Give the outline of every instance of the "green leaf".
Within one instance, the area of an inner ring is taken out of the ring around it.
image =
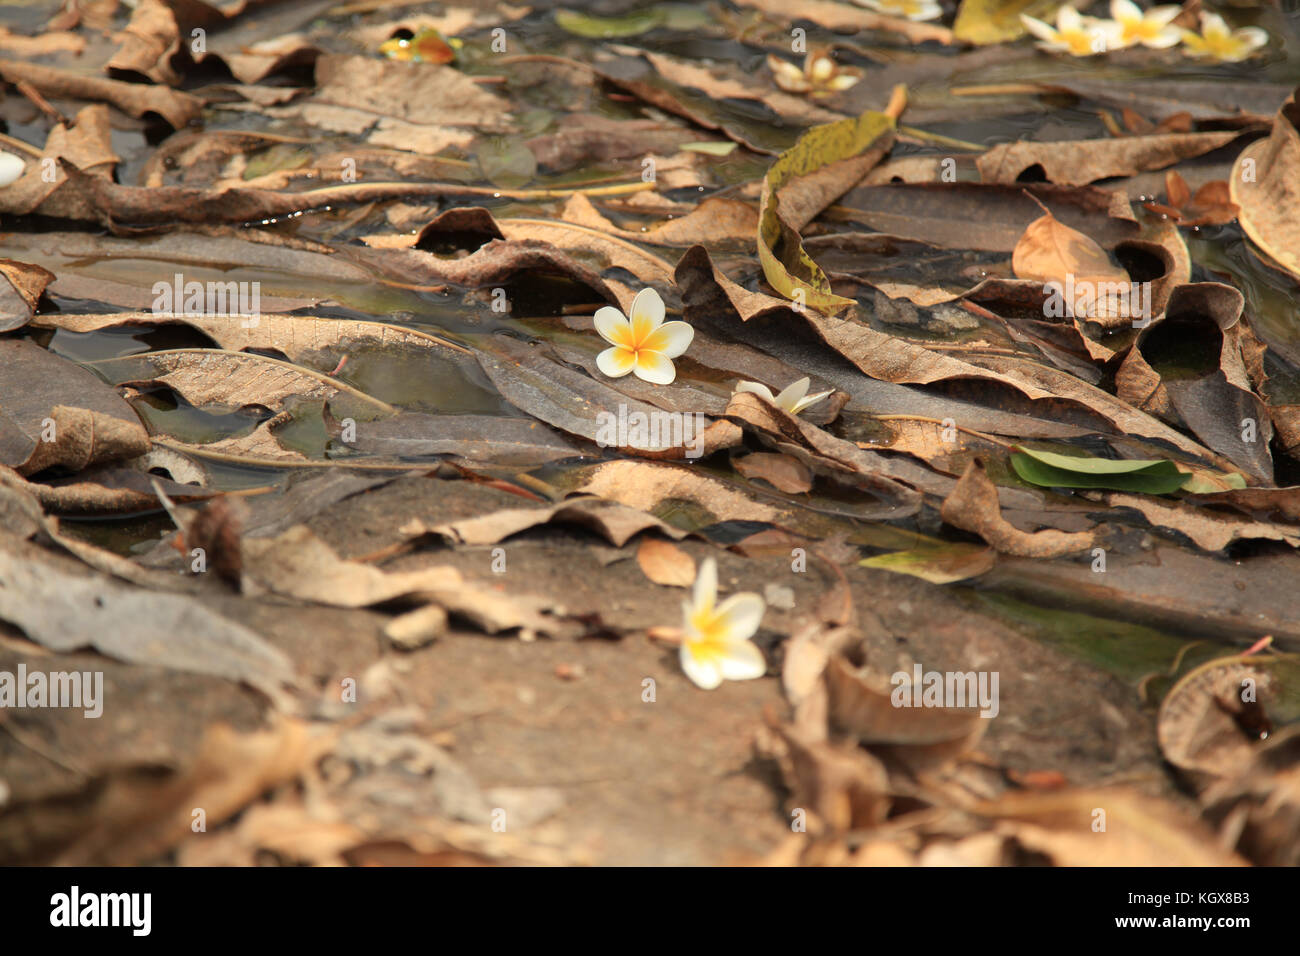
[[[1063,4],[1058,0],[962,0],[953,27],[955,38],[978,45],[988,45],[1012,41],[1028,33],[1020,20],[1021,13],[1040,19],[1054,17],[1057,9]]]
[[[683,144],[679,147],[681,150],[717,156],[726,156],[734,152],[738,145],[737,143],[728,141],[706,141]]]
[[[555,12],[555,21],[565,31],[578,36],[596,39],[632,37],[645,33],[665,24],[667,18],[664,12],[656,8],[619,17],[597,17],[575,11],[562,9]]]
[[[859,566],[886,570],[914,576],[935,584],[945,584],[967,579],[984,573],[992,568],[996,559],[996,551],[986,546],[963,542],[936,544],[915,549],[878,555],[859,561]]]
[[[1041,487],[1100,488],[1152,494],[1168,494],[1181,488],[1191,476],[1178,470],[1174,462],[1166,460],[1119,460],[1067,455],[1020,447],[1011,456],[1012,467],[1021,479]]]
[[[788,150],[780,155],[767,172],[763,182],[757,248],[767,282],[783,296],[809,308],[832,315],[855,305],[854,301],[834,294],[827,277],[803,248],[800,237],[779,215],[778,191],[788,183],[838,162],[856,157],[882,142],[887,146],[895,128],[895,120],[887,114],[869,111],[859,116],[811,128]],[[866,171],[847,168],[843,170],[845,191],[853,187]]]
[[[1216,482],[1197,474],[1193,474],[1180,490],[1192,494],[1212,494],[1221,492],[1225,490],[1225,485],[1230,489],[1243,489],[1247,487],[1244,476],[1238,473],[1220,473],[1215,476],[1219,480]]]

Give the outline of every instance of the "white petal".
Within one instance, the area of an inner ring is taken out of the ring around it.
[[[1146,12],[1145,19],[1163,25],[1167,25],[1181,13],[1182,8],[1177,5],[1166,5],[1155,7]]]
[[[724,656],[718,659],[717,664],[723,678],[727,680],[746,680],[759,678],[765,675],[767,668],[766,661],[760,649],[749,640],[728,647]]]
[[[693,610],[697,612],[711,610],[716,602],[717,588],[717,573],[716,562],[711,556],[701,562],[693,588]]]
[[[1139,21],[1143,19],[1143,14],[1141,8],[1131,0],[1111,0],[1110,7],[1110,14],[1113,19],[1122,23],[1126,21]]]
[[[627,347],[631,347],[631,326],[628,320],[619,309],[609,306],[605,306],[597,310],[593,318],[595,328],[604,340],[613,345]]]
[[[703,658],[698,658],[691,653],[685,642],[681,647],[679,657],[682,669],[691,681],[703,689],[710,690],[719,686],[723,678],[719,659],[711,657]]]
[[[1225,20],[1218,14],[1206,12],[1202,12],[1201,17],[1202,34],[1207,37],[1213,32],[1227,35],[1230,31]]]
[[[19,157],[8,152],[0,151],[0,188],[7,186],[21,177],[25,167],[25,162]]]
[[[1082,18],[1078,11],[1072,6],[1068,6],[1061,7],[1057,17],[1056,24],[1059,31],[1064,32],[1072,32],[1082,27]]]
[[[1177,45],[1182,38],[1181,30],[1172,26],[1166,26],[1155,36],[1142,41],[1143,46],[1153,49],[1165,49]]]
[[[638,343],[662,324],[665,314],[665,306],[657,291],[650,286],[641,290],[635,297],[632,304],[629,317]]]
[[[1244,27],[1235,32],[1236,37],[1240,39],[1245,40],[1248,45],[1248,49],[1254,50],[1264,46],[1268,43],[1268,33],[1264,29],[1256,27]]]
[[[682,321],[670,321],[661,325],[647,338],[642,347],[662,354],[668,358],[676,358],[685,353],[693,340],[694,330],[689,323]]]
[[[745,592],[732,595],[718,605],[715,613],[725,621],[728,643],[750,639],[758,629],[765,611],[765,602],[756,594]]]
[[[776,400],[772,392],[767,386],[760,383],[742,380],[738,383],[732,394],[751,393],[758,395],[771,403],[775,404]]]
[[[805,377],[791,384],[775,396],[775,404],[788,411],[793,412],[794,408],[806,394],[810,384],[810,377]]]
[[[665,385],[670,384],[675,380],[676,371],[672,361],[662,353],[641,349],[636,354],[636,362],[633,370],[637,377],[652,384]]]
[[[596,360],[597,367],[605,375],[612,378],[621,377],[631,372],[636,364],[636,353],[618,346],[614,346],[599,353]]]
[[[1029,32],[1040,39],[1050,42],[1055,42],[1057,35],[1057,31],[1048,24],[1040,20],[1021,14],[1020,19],[1022,23]]]
[[[833,393],[830,389],[827,391],[803,398],[796,405],[792,410],[792,414],[796,414],[822,400]]]

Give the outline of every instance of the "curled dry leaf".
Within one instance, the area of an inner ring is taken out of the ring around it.
[[[1157,731],[1161,751],[1170,762],[1184,770],[1196,771],[1216,777],[1233,777],[1242,774],[1253,762],[1260,742],[1271,728],[1264,705],[1273,694],[1274,681],[1269,669],[1270,658],[1246,655],[1221,658],[1199,666],[1179,680],[1166,695],[1159,711]]]
[[[1000,553],[1026,557],[1043,558],[1056,557],[1090,549],[1095,539],[1091,532],[1072,533],[1049,529],[1028,533],[1013,526],[1001,516],[996,488],[988,478],[982,463],[974,459],[951,493],[943,502],[941,513],[944,520],[953,526],[979,535]]]
[[[75,471],[100,463],[136,457],[149,451],[149,436],[130,405],[91,372],[25,340],[0,340],[0,393],[5,397],[0,409],[0,462],[28,476],[57,465]],[[63,401],[76,401],[75,406],[64,405]]]

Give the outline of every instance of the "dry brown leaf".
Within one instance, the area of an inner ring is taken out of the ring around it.
[[[692,586],[695,580],[696,572],[695,562],[688,554],[670,542],[655,538],[645,537],[637,549],[637,562],[647,577],[656,584],[674,587],[688,588]]]
[[[1049,558],[1091,549],[1095,538],[1091,532],[1071,533],[1050,529],[1029,533],[1017,529],[1000,515],[997,489],[988,478],[981,461],[973,460],[949,496],[943,502],[941,513],[944,520],[953,526],[979,535],[1001,553],[1036,558]]]
[[[1112,263],[1104,250],[1088,236],[1061,223],[1048,210],[1044,215],[1029,225],[1014,249],[1012,263],[1015,274],[1018,278],[1065,284],[1072,276],[1075,283],[1123,283],[1126,287],[1131,278],[1123,268]]]
[[[1268,668],[1271,658],[1238,655],[1213,660],[1196,668],[1180,679],[1165,696],[1159,712],[1157,734],[1162,753],[1174,766],[1218,777],[1234,777],[1244,773],[1254,760],[1257,746],[1271,728],[1263,706],[1275,687],[1273,677]]]
[[[811,490],[813,481],[812,473],[805,464],[787,455],[767,453],[753,453],[733,460],[733,467],[746,478],[761,478],[783,492],[794,494],[801,494]]]
[[[1015,142],[998,145],[975,159],[982,181],[988,183],[1015,183],[1024,171],[1036,165],[1042,167],[1048,180],[1061,185],[1083,185],[1113,177],[1134,175],[1144,171],[1165,168],[1186,159],[1205,154],[1226,145],[1243,134],[1238,130],[1190,133],[1168,133],[1111,139],[1058,142]]]

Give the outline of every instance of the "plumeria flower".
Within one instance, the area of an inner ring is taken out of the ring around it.
[[[0,187],[8,186],[22,176],[25,166],[24,161],[19,157],[8,152],[0,151]]]
[[[1111,0],[1110,7],[1111,18],[1120,25],[1120,34],[1116,48],[1138,45],[1156,49],[1168,48],[1177,44],[1183,38],[1179,29],[1170,23],[1181,11],[1181,6],[1167,5],[1154,7],[1144,13],[1132,0]]]
[[[801,411],[832,394],[831,389],[808,397],[807,392],[810,386],[810,378],[806,377],[791,384],[775,396],[768,386],[750,381],[740,381],[732,394],[738,394],[747,392],[756,394],[792,415],[796,415]]]
[[[684,672],[696,685],[704,689],[714,689],[724,680],[747,680],[763,676],[767,665],[762,653],[751,639],[757,630],[765,611],[764,600],[754,593],[737,593],[717,605],[717,570],[714,558],[706,558],[701,564],[690,601],[684,601],[685,631],[680,649],[680,661]]]
[[[808,53],[802,69],[786,60],[769,54],[767,61],[778,87],[787,92],[805,94],[822,95],[846,89],[856,84],[860,78],[854,70],[840,67],[830,56],[824,54]]]
[[[926,21],[936,19],[942,15],[942,7],[934,0],[854,0],[858,4],[883,14],[898,16],[914,21]]]
[[[656,384],[670,384],[675,378],[675,368],[671,360],[683,354],[692,342],[694,333],[691,325],[682,321],[664,322],[665,306],[659,294],[652,288],[645,288],[636,295],[632,303],[630,320],[619,309],[609,306],[602,307],[594,315],[595,329],[612,347],[601,352],[597,357],[597,366],[603,374],[615,378],[634,372],[639,379]]]
[[[1220,15],[1201,12],[1201,34],[1186,30],[1181,31],[1182,40],[1190,56],[1209,58],[1223,62],[1238,62],[1246,59],[1268,43],[1268,33],[1259,27],[1246,27],[1233,31]]]
[[[1058,11],[1055,28],[1043,21],[1021,14],[1020,19],[1026,29],[1040,40],[1038,46],[1044,50],[1066,52],[1074,56],[1087,56],[1102,53],[1118,48],[1121,28],[1120,24],[1091,17],[1081,16],[1073,6],[1065,5]]]

